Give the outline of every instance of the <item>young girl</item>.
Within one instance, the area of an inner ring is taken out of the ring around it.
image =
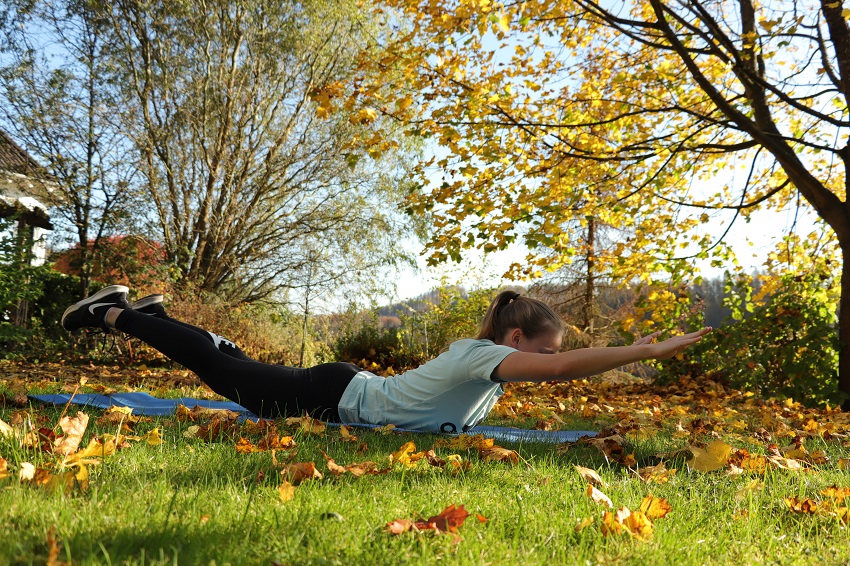
[[[438,432],[466,431],[484,420],[503,391],[502,383],[513,381],[541,381],[578,379],[642,360],[670,358],[701,339],[711,328],[653,343],[658,333],[639,339],[631,346],[581,349],[558,353],[563,337],[563,321],[544,303],[509,290],[499,294],[490,305],[477,338],[457,340],[438,357],[417,368],[385,379],[347,363],[329,363],[302,369],[256,362],[225,338],[168,317],[158,294],[127,304],[127,286],[110,286],[66,309],[61,323],[69,332],[81,328],[116,329],[136,337],[197,374],[212,390],[262,417],[295,416],[305,413],[331,422],[393,424],[401,428]]]

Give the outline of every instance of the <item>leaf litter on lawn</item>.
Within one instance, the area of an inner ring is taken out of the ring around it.
[[[645,483],[667,484],[678,470],[666,467],[672,459],[682,458],[691,474],[724,474],[731,478],[771,473],[811,473],[848,469],[850,416],[834,408],[809,408],[791,400],[762,400],[749,393],[728,389],[713,381],[686,378],[665,387],[641,383],[595,383],[585,380],[569,383],[510,384],[494,410],[493,421],[505,418],[531,420],[543,429],[569,428],[576,416],[606,425],[597,436],[557,446],[553,451],[566,452],[579,445],[597,449],[609,465],[627,468],[633,477]],[[101,426],[116,426],[117,435],[101,434],[80,450],[87,423],[81,412],[47,423],[34,410],[5,413],[8,423],[0,420],[0,438],[13,438],[45,456],[43,464],[13,460],[0,453],[0,481],[14,479],[39,485],[86,486],[88,466],[96,464],[132,441],[163,442],[158,430],[139,437],[131,434],[134,426],[145,419],[120,410],[106,411],[96,422]],[[329,449],[337,442],[357,444],[366,452],[366,445],[345,426],[333,431],[306,417],[240,425],[234,416],[183,407],[175,416],[176,422],[192,423],[185,434],[207,442],[230,441],[237,451],[247,453],[271,451],[280,480],[280,500],[291,496],[299,479],[288,467],[302,463],[316,471],[307,476],[319,482],[314,462],[294,462],[295,435],[325,437]],[[468,434],[435,442],[433,448],[417,451],[414,444],[405,442],[387,454],[385,463],[366,460],[342,465],[324,452],[330,477],[363,477],[388,473],[395,465],[403,469],[442,469],[456,473],[467,471],[473,462],[461,454],[477,450],[481,465],[492,465],[491,460],[516,464],[522,457],[519,450],[500,447],[481,435]],[[67,391],[100,392],[131,389],[141,381],[161,386],[196,381],[180,372],[175,379],[145,368],[90,368],[85,384],[58,366],[16,364],[14,373],[2,379],[4,400],[21,401],[28,389],[60,388]],[[622,506],[616,511],[606,511],[600,522],[604,535],[627,531],[642,541],[652,537],[655,508],[631,510]],[[824,494],[789,494],[781,500],[790,513],[805,515],[830,515],[847,523],[846,499]],[[654,463],[637,462],[630,442],[662,435],[680,448],[656,455]],[[605,486],[596,469],[575,467],[593,489]],[[764,485],[751,483],[735,491],[743,497]],[[274,452],[291,454],[284,463],[276,463]],[[831,459],[827,444],[845,453]],[[389,425],[380,432],[389,435],[397,434]],[[198,396],[215,397],[199,388]],[[835,486],[836,494],[847,487]],[[62,377],[47,375],[53,370]],[[590,517],[581,523],[595,523]]]

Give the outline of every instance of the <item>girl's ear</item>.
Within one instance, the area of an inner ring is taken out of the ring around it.
[[[509,341],[508,345],[514,348],[518,348],[520,341],[522,337],[522,330],[519,328],[515,328],[510,332],[509,337]]]

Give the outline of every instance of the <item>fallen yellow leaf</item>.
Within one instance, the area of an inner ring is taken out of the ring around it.
[[[649,520],[661,518],[667,515],[672,509],[672,507],[666,499],[654,497],[653,495],[649,494],[643,499],[639,509]]]
[[[54,449],[54,453],[66,456],[76,451],[80,444],[88,423],[89,419],[88,415],[78,411],[74,417],[66,416],[62,417],[58,423],[65,435],[57,439]]]
[[[586,492],[586,495],[594,501],[595,503],[604,505],[610,508],[613,508],[613,503],[610,498],[591,484],[588,484]]]
[[[707,445],[705,449],[694,446],[687,446],[695,457],[687,462],[689,467],[701,472],[708,472],[720,469],[726,465],[730,457],[732,448],[731,446],[719,440],[715,440]]]
[[[278,488],[279,492],[279,496],[282,501],[285,502],[293,499],[295,492],[296,487],[288,481],[284,480]]]

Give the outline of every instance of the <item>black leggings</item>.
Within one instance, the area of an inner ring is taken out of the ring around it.
[[[360,369],[349,363],[328,363],[309,368],[297,368],[261,363],[250,358],[231,342],[207,331],[167,317],[161,318],[126,309],[116,319],[115,328],[141,340],[193,372],[215,392],[237,403],[261,417],[298,416],[307,413],[314,417],[331,422],[340,422],[338,404],[347,386]]]

